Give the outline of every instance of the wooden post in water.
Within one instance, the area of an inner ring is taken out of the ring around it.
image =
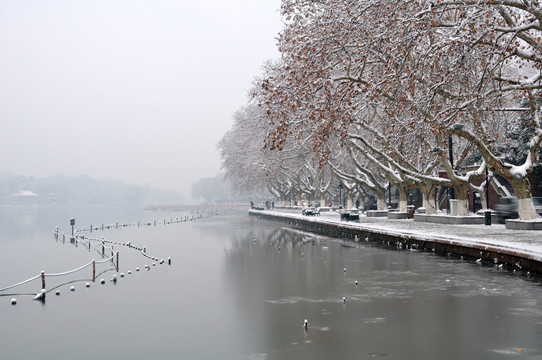
[[[118,273],[119,269],[119,251],[117,251],[116,254],[116,270]]]
[[[91,281],[95,282],[96,265],[95,259],[92,260],[93,268],[93,277],[92,275],[93,280]]]
[[[102,238],[102,258],[105,254],[105,248],[104,241]]]
[[[75,219],[73,218],[70,219],[70,224],[72,228],[72,231],[71,238],[74,238],[74,231]]]
[[[41,271],[42,287],[42,289],[45,289],[46,288],[45,279],[45,272],[43,271]]]

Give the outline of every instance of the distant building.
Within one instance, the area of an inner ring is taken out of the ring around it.
[[[35,205],[39,202],[40,198],[37,194],[30,190],[22,190],[17,193],[11,195],[11,199],[8,200],[8,204],[17,205],[25,205],[23,206]]]
[[[17,197],[30,197],[37,196],[39,195],[33,192],[34,191],[26,190],[22,190],[18,192],[20,193],[12,194],[12,196]]]

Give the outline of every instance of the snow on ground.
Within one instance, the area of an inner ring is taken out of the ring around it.
[[[403,236],[413,236],[430,241],[436,240],[462,246],[480,246],[488,248],[496,248],[503,251],[512,252],[542,262],[542,232],[530,230],[508,230],[503,224],[481,225],[462,225],[415,222],[411,219],[405,220],[390,220],[385,217],[368,217],[360,215],[360,222],[341,222],[339,213],[333,211],[321,213],[320,217],[304,216],[297,210],[276,209],[261,212],[272,215],[282,215],[316,222],[337,223],[350,227],[365,229],[378,233]]]

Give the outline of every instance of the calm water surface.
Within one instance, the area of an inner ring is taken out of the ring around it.
[[[161,265],[145,257],[138,251],[123,245],[113,245],[119,250],[121,279],[111,264],[100,264],[98,279],[105,278],[106,284],[92,283],[90,267],[67,276],[46,278],[49,293],[44,304],[31,298],[41,287],[40,280],[0,293],[0,353],[2,359],[56,358],[61,359],[305,359],[542,359],[542,287],[533,281],[476,264],[434,256],[429,253],[393,250],[362,242],[344,242],[287,228],[281,224],[250,217],[244,213],[226,212],[201,220],[163,225],[163,221],[191,214],[146,211],[137,207],[0,208],[0,288],[39,274],[41,270],[51,274],[74,269],[94,259],[101,260],[101,251],[54,240],[53,231],[57,225],[69,233],[69,218],[76,218],[77,227],[102,224],[158,221],[158,225],[121,227],[84,235],[146,247],[147,253],[160,259],[171,257],[172,265]],[[114,273],[120,278],[116,284],[109,281]],[[305,318],[310,322],[306,332],[302,326]],[[17,298],[17,305],[11,306],[12,297]]]

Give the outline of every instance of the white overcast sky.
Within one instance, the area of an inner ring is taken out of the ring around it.
[[[130,184],[145,185],[182,192],[189,198],[192,184],[203,177],[211,177],[220,173],[220,159],[216,144],[231,125],[233,113],[245,103],[253,77],[260,75],[263,61],[277,59],[276,38],[281,26],[279,12],[280,0],[46,0],[0,0],[0,170],[28,176],[47,176],[57,174],[73,176],[85,174],[98,179],[116,179]]]

